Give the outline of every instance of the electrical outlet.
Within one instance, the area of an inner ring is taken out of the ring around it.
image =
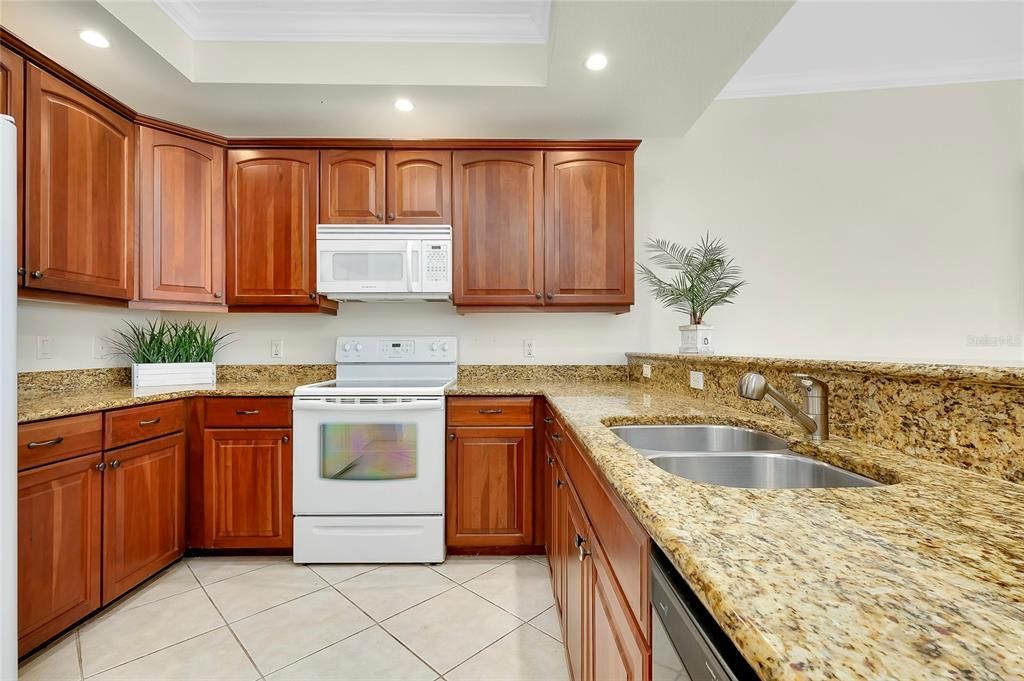
[[[652,365],[648,364],[642,364],[642,376],[645,378],[651,378],[652,374]]]
[[[700,390],[704,390],[704,373],[699,371],[689,371],[689,379],[690,387]]]
[[[95,337],[93,341],[93,359],[102,360],[108,359],[115,354],[112,346],[107,339],[100,337]]]
[[[524,339],[523,344],[523,356],[526,358],[533,358],[536,356],[536,352],[535,341],[531,339]]]
[[[272,340],[271,343],[271,354],[270,352],[272,358],[282,358],[284,354],[284,344],[283,340]]]
[[[40,360],[47,359],[52,359],[52,336],[37,336],[36,353],[36,359]]]

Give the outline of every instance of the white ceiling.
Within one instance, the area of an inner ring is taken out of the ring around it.
[[[436,137],[524,137],[557,138],[681,136],[687,130],[790,6],[789,0],[609,0],[593,2],[554,0],[551,4],[546,44],[393,43],[224,41],[194,41],[151,0],[58,0],[54,1],[0,0],[0,22],[13,33],[141,112],[230,136]],[[85,27],[102,31],[112,43],[106,51],[88,47],[74,36]],[[599,74],[586,71],[581,63],[595,49],[607,53],[610,66]],[[410,97],[417,108],[406,115],[391,106],[396,97]]]
[[[779,23],[719,95],[720,99],[1013,79],[1024,79],[1024,3],[1019,0],[997,2],[974,0],[963,2],[846,2],[799,0]]]
[[[138,2],[153,2],[194,41],[264,41],[470,43],[541,44],[547,42],[551,0],[247,0],[134,0]]]

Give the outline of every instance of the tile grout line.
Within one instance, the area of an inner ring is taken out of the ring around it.
[[[556,642],[560,645],[564,646],[565,645],[563,641],[557,639],[553,636],[547,632],[532,624],[532,620],[528,620],[530,621],[526,621],[526,624],[535,630],[547,636]]]
[[[509,560],[505,561],[500,564],[488,569],[483,572],[468,579],[464,582],[455,582],[455,580],[450,577],[435,569],[435,566],[431,565],[425,565],[430,569],[439,574],[460,585],[466,583],[491,572],[515,560],[514,557]]]
[[[232,622],[228,622],[219,609],[214,601],[203,586],[204,592],[214,606],[225,620],[226,624],[230,627],[231,623],[241,622],[241,621],[273,609],[281,605],[295,601],[309,595],[323,590],[331,585],[318,574],[314,571],[310,570],[325,586],[318,587],[308,592],[281,602],[263,609],[244,616]],[[223,582],[228,580],[219,580]],[[302,567],[306,567],[304,564]],[[236,575],[240,577],[241,575]]]
[[[529,626],[527,622],[522,622],[521,624],[505,634],[459,663],[454,667],[446,671],[445,674],[450,673],[469,662],[476,657],[480,655],[514,633],[519,630],[524,626]]]
[[[275,566],[286,562],[284,561],[275,561],[231,576],[212,581],[204,585],[189,563],[187,558],[182,560],[192,573],[198,583],[203,587],[209,586],[238,577],[262,570],[266,568]],[[201,556],[198,558],[208,558],[215,557],[217,556]]]
[[[73,634],[75,638],[76,651],[78,664],[79,678],[84,681],[85,676],[84,673],[84,666],[82,656],[80,633],[80,628],[76,627]]]

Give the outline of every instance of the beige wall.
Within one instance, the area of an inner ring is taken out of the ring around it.
[[[717,328],[720,353],[803,357],[994,362],[1024,360],[1019,342],[1024,324],[1024,81],[1004,82],[723,101],[715,102],[682,140],[644,143],[675,163],[658,189],[647,186],[659,224],[648,231],[692,243],[705,230],[726,239],[750,283],[733,306],[713,310],[707,320]],[[649,349],[673,352],[678,344],[677,317],[657,314]],[[971,337],[988,336],[990,345],[973,345]]]

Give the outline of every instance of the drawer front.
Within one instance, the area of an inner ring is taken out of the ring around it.
[[[252,398],[248,397],[232,398],[206,398],[205,403],[205,426],[210,427],[290,427],[292,423],[292,404],[290,398]]]
[[[548,446],[557,456],[561,457],[562,451],[566,436],[564,427],[558,420],[550,406],[545,405],[543,420],[543,436]]]
[[[449,426],[531,426],[533,422],[533,397],[457,397],[449,398],[447,406],[447,421]]]
[[[18,466],[20,470],[58,461],[79,455],[99,451],[102,447],[103,417],[99,412],[84,415],[23,424],[18,426]]]
[[[169,434],[184,430],[185,424],[185,406],[182,400],[167,402],[105,412],[104,449],[111,449]]]

